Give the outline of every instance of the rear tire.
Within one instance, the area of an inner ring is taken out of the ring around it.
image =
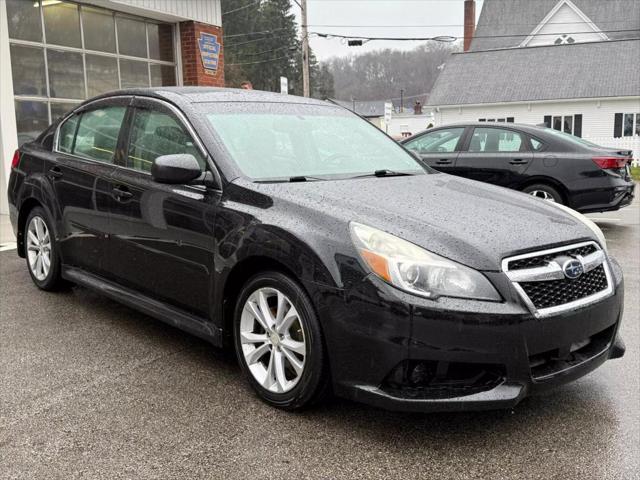
[[[302,409],[320,401],[328,391],[329,381],[328,363],[320,324],[309,297],[296,281],[279,272],[265,272],[252,277],[244,286],[237,300],[234,317],[234,344],[239,363],[251,386],[262,400],[271,406],[290,411]]]
[[[546,184],[534,184],[526,187],[522,190],[523,192],[539,198],[563,205],[565,204],[564,200],[562,196],[557,189]]]
[[[35,207],[30,212],[25,223],[24,238],[25,257],[30,276],[37,287],[46,291],[56,290],[63,286],[64,282],[61,277],[60,257],[51,220],[45,210],[40,207]]]

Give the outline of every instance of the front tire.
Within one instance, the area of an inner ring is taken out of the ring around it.
[[[243,372],[260,398],[271,406],[287,410],[298,410],[317,402],[323,397],[328,388],[328,368],[321,328],[312,304],[307,294],[295,281],[279,272],[266,272],[255,276],[246,283],[239,295],[234,314],[234,340],[236,353]]]
[[[542,199],[547,200],[551,202],[560,204],[564,204],[563,198],[557,189],[546,184],[535,184],[526,187],[522,190],[523,192]]]
[[[62,286],[63,282],[60,275],[60,258],[55,237],[50,219],[44,209],[40,207],[36,207],[30,211],[25,224],[24,238],[26,262],[30,276],[37,287],[43,290],[50,291],[55,290]]]

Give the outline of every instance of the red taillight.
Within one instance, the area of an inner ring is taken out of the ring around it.
[[[18,167],[20,159],[20,154],[19,150],[16,150],[13,156],[11,164],[11,168],[14,169]]]
[[[592,159],[601,169],[617,169],[625,167],[629,160],[628,158],[614,157],[595,157]]]

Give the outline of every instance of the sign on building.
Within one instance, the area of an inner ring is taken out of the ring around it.
[[[201,57],[206,74],[214,75],[217,71],[221,44],[217,40],[217,36],[212,34],[201,32],[198,43]]]
[[[280,76],[280,89],[282,94],[288,94],[288,81],[287,77]]]

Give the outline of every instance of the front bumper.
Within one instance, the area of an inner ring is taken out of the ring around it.
[[[623,281],[619,265],[611,263],[614,288],[612,295],[593,305],[545,318],[534,318],[500,274],[495,274],[494,282],[503,291],[511,292],[503,303],[477,302],[442,298],[436,302],[405,294],[371,276],[341,295],[321,296],[320,313],[328,346],[335,394],[390,410],[411,411],[444,411],[512,408],[525,397],[574,380],[594,370],[607,360],[624,355],[624,344],[617,336],[623,310]]]

